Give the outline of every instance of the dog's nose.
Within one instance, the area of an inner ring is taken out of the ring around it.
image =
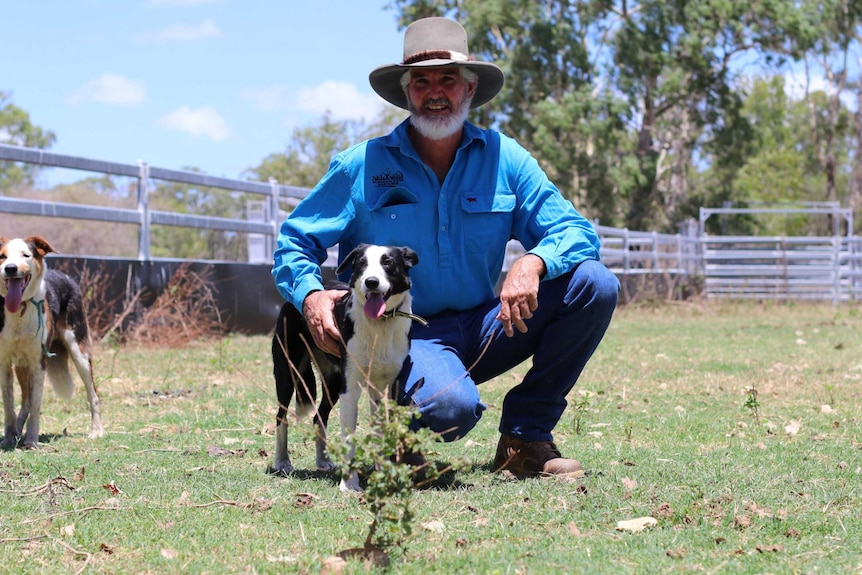
[[[5,265],[3,269],[3,270],[5,274],[9,275],[13,275],[17,274],[18,270],[17,265],[12,263]]]
[[[365,279],[365,284],[366,288],[371,289],[376,289],[379,287],[380,283],[379,279],[373,276],[372,276]]]

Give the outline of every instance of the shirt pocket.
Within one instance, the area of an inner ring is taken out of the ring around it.
[[[372,224],[369,231],[374,237],[362,240],[383,245],[390,244],[396,244],[401,245],[417,236],[417,221],[419,214],[419,200],[415,193],[405,187],[395,187],[387,190],[375,198],[367,198],[369,214]]]
[[[465,242],[470,251],[479,252],[486,252],[495,246],[505,244],[510,238],[516,202],[516,195],[508,190],[486,191],[478,191],[470,190],[461,192],[461,206],[464,218]]]

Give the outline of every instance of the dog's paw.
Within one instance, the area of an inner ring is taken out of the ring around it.
[[[350,474],[350,476],[346,478],[342,478],[339,487],[340,491],[344,493],[357,492],[361,492],[362,490],[361,486],[360,486],[358,473],[355,472]]]
[[[11,450],[15,448],[17,444],[17,439],[13,436],[11,437],[7,435],[4,438],[2,442],[0,442],[0,449],[5,450]]]
[[[89,432],[88,437],[90,439],[98,439],[104,437],[106,434],[104,430],[105,429],[99,428],[98,429],[94,429]]]
[[[274,466],[267,466],[266,473],[270,475],[282,476],[286,477],[294,472],[294,468],[290,461],[283,461],[279,462],[276,462]]]
[[[329,458],[325,458],[323,459],[318,459],[316,463],[316,470],[323,472],[329,472],[334,471],[337,467]]]

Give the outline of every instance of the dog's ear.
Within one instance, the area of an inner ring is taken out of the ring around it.
[[[52,246],[45,239],[40,236],[31,236],[25,239],[25,241],[40,257],[44,257],[46,254],[55,252]]]
[[[356,257],[363,251],[367,248],[367,244],[362,243],[355,247],[344,259],[338,266],[336,269],[336,274],[340,274],[344,272],[347,268],[347,267],[352,265]]]
[[[0,238],[0,249],[7,244],[10,240],[10,238],[3,236],[1,237]]]
[[[408,247],[401,247],[400,250],[405,263],[408,269],[418,264],[419,261],[418,254]]]

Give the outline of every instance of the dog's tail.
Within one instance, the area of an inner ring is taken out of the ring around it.
[[[57,346],[51,350],[52,355],[47,362],[47,377],[57,395],[64,400],[69,401],[73,396],[75,385],[69,369],[68,354],[64,346]]]

